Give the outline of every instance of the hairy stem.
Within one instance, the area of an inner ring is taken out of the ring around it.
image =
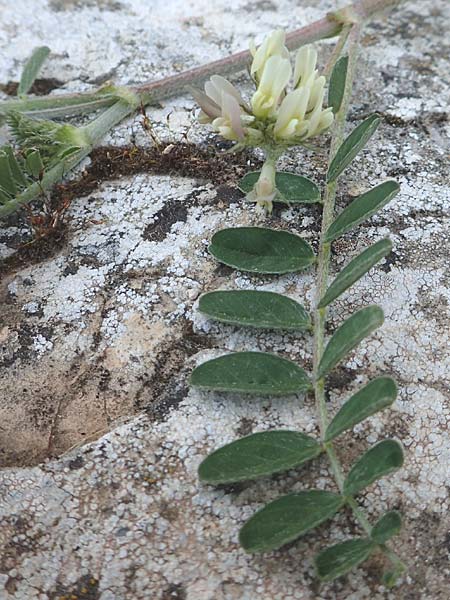
[[[144,104],[156,103],[164,99],[178,94],[189,86],[202,84],[207,78],[214,74],[226,75],[244,69],[252,57],[249,51],[243,51],[222,59],[156,81],[146,82],[138,86],[130,87],[130,90],[140,95]],[[114,94],[88,93],[82,94],[65,94],[34,98],[11,100],[0,102],[0,117],[10,111],[17,111],[44,118],[57,118],[77,114],[86,114],[101,108],[111,106],[117,99]],[[335,13],[330,13],[325,17],[309,25],[290,32],[286,38],[286,46],[292,50],[309,43],[338,35],[346,24],[364,21],[384,10],[399,4],[402,0],[358,0]]]
[[[344,96],[340,109],[336,115],[328,161],[329,166],[344,138],[345,124],[352,90],[358,51],[359,39],[361,28],[360,24],[354,24],[349,31],[348,40],[348,54],[349,58]],[[314,309],[314,347],[313,358],[314,392],[322,439],[324,438],[326,429],[329,421],[325,395],[325,378],[317,378],[318,367],[324,351],[327,307]],[[324,192],[322,222],[319,246],[316,294],[316,307],[323,296],[327,288],[331,248],[330,242],[325,242],[325,233],[333,221],[337,183],[333,181],[327,184]],[[345,479],[341,463],[336,453],[332,442],[325,442],[324,446],[333,475],[340,492],[343,492]],[[353,497],[347,497],[347,503],[357,520],[368,536],[373,528],[363,510]],[[380,549],[395,566],[398,573],[403,572],[405,567],[397,555],[384,544]]]

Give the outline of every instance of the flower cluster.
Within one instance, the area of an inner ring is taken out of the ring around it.
[[[333,122],[333,113],[331,108],[323,109],[325,77],[319,76],[316,68],[317,56],[316,50],[309,46],[302,47],[296,55],[294,69],[292,69],[289,53],[285,45],[285,35],[283,31],[274,31],[267,37],[258,49],[252,43],[251,50],[253,60],[250,71],[257,87],[249,103],[244,100],[238,90],[225,78],[215,75],[205,85],[204,92],[194,90],[193,94],[201,108],[200,123],[210,123],[216,132],[226,139],[235,141],[244,146],[296,145],[326,130]],[[293,75],[292,90],[287,89]]]

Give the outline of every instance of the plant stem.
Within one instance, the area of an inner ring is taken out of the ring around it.
[[[138,86],[130,87],[130,90],[140,95],[144,104],[152,104],[180,93],[189,86],[200,85],[209,77],[214,74],[226,75],[244,69],[251,58],[250,51],[243,51],[224,58],[156,81],[146,82]],[[80,94],[65,94],[34,98],[17,99],[0,102],[0,125],[2,115],[10,111],[17,111],[45,118],[55,118],[77,114],[86,114],[103,107],[111,106],[116,100],[113,93],[104,95],[98,92]],[[309,25],[288,33],[286,37],[286,44],[290,51],[306,44],[338,35],[344,26],[354,21],[364,21],[381,11],[399,4],[402,0],[359,0],[334,13],[330,13],[325,17]]]
[[[313,382],[316,405],[319,421],[321,436],[323,440],[329,420],[326,403],[325,392],[325,378],[317,378],[318,369],[324,350],[324,345],[327,308],[316,308],[327,288],[331,248],[331,244],[325,241],[325,233],[333,221],[337,181],[332,181],[326,185],[323,202],[323,209],[321,231],[319,245],[316,296],[316,307],[314,314]],[[343,100],[335,119],[328,162],[329,166],[344,138],[345,123],[348,110],[355,72],[361,28],[360,24],[354,24],[351,28],[348,35],[348,53],[349,59]],[[343,493],[345,479],[342,466],[336,453],[332,442],[325,442],[324,448],[328,457],[333,475],[340,492]],[[353,497],[346,497],[347,503],[359,523],[367,535],[370,535],[372,527],[364,512]],[[385,545],[381,545],[380,549],[397,568],[398,572],[405,571],[405,566],[396,554]],[[342,51],[343,45],[339,44]]]
[[[336,44],[328,61],[324,68],[322,74],[328,79],[337,61],[341,54],[346,42],[352,26],[350,25],[344,25],[342,29],[341,33]]]

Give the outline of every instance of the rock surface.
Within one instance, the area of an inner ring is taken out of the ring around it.
[[[399,381],[400,395],[394,409],[376,416],[339,440],[339,451],[347,466],[368,445],[391,435],[407,449],[404,469],[370,487],[361,500],[373,520],[389,507],[402,510],[406,524],[395,545],[410,567],[399,588],[389,592],[378,583],[382,563],[376,558],[342,581],[318,588],[313,575],[311,552],[359,531],[349,514],[345,513],[299,542],[272,555],[246,556],[237,544],[238,526],[262,504],[288,490],[333,487],[325,460],[300,471],[223,491],[198,485],[196,466],[208,451],[241,435],[274,427],[294,427],[313,434],[317,429],[312,398],[257,400],[198,393],[187,388],[187,376],[194,365],[227,350],[256,349],[277,352],[310,366],[311,344],[308,335],[256,333],[210,323],[194,310],[199,294],[217,288],[259,288],[282,292],[311,305],[314,281],[311,273],[274,279],[253,277],[218,266],[206,251],[212,232],[225,225],[256,223],[233,183],[259,159],[253,155],[223,155],[223,144],[194,122],[192,99],[185,95],[148,110],[152,126],[150,134],[137,116],[115,130],[86,166],[92,176],[77,172],[65,229],[48,241],[20,248],[30,240],[30,228],[23,216],[11,216],[0,233],[0,252],[4,258],[1,283],[0,462],[0,599],[202,600],[268,599],[442,599],[450,597],[448,465],[450,461],[449,420],[450,311],[448,145],[448,64],[443,35],[450,9],[441,2],[415,0],[365,30],[350,122],[356,123],[375,109],[384,117],[377,136],[351,166],[338,199],[339,209],[354,195],[389,176],[401,183],[400,195],[378,215],[335,245],[334,270],[372,241],[390,234],[395,251],[330,309],[332,326],[364,304],[378,302],[385,310],[386,322],[330,379],[330,410],[336,410],[350,393],[376,374],[390,373]],[[12,82],[33,47],[47,43],[53,51],[42,78],[59,80],[62,91],[94,88],[109,78],[124,84],[160,77],[245,48],[250,38],[276,27],[295,28],[316,20],[335,7],[333,2],[221,0],[217,2],[166,0],[33,0],[0,0],[0,83]],[[315,243],[320,214],[310,207],[275,211],[268,224],[293,230]],[[291,151],[282,166],[324,180],[324,155]],[[321,44],[323,61],[331,50],[331,40]],[[166,150],[154,148],[155,135]],[[246,78],[235,79],[246,90]]]

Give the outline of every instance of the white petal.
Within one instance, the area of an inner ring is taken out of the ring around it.
[[[297,87],[301,83],[302,87],[314,72],[317,60],[317,51],[312,46],[308,45],[302,47],[297,53],[295,62],[294,79],[294,87]]]
[[[220,93],[220,98],[222,91],[232,96],[237,100],[239,104],[243,105],[244,103],[241,95],[234,85],[230,83],[227,79],[221,76],[217,75],[213,75],[210,79],[211,82],[217,91]]]
[[[194,88],[190,90],[192,95],[201,108],[209,117],[214,118],[218,117],[221,113],[220,107],[214,102],[203,92]]]
[[[222,112],[223,116],[229,120],[232,129],[236,134],[237,138],[240,139],[244,138],[245,134],[240,119],[242,110],[236,98],[222,91]]]
[[[319,103],[321,107],[322,106],[324,94],[324,88],[326,80],[324,76],[319,76],[312,86],[307,108],[307,112],[314,110]]]

